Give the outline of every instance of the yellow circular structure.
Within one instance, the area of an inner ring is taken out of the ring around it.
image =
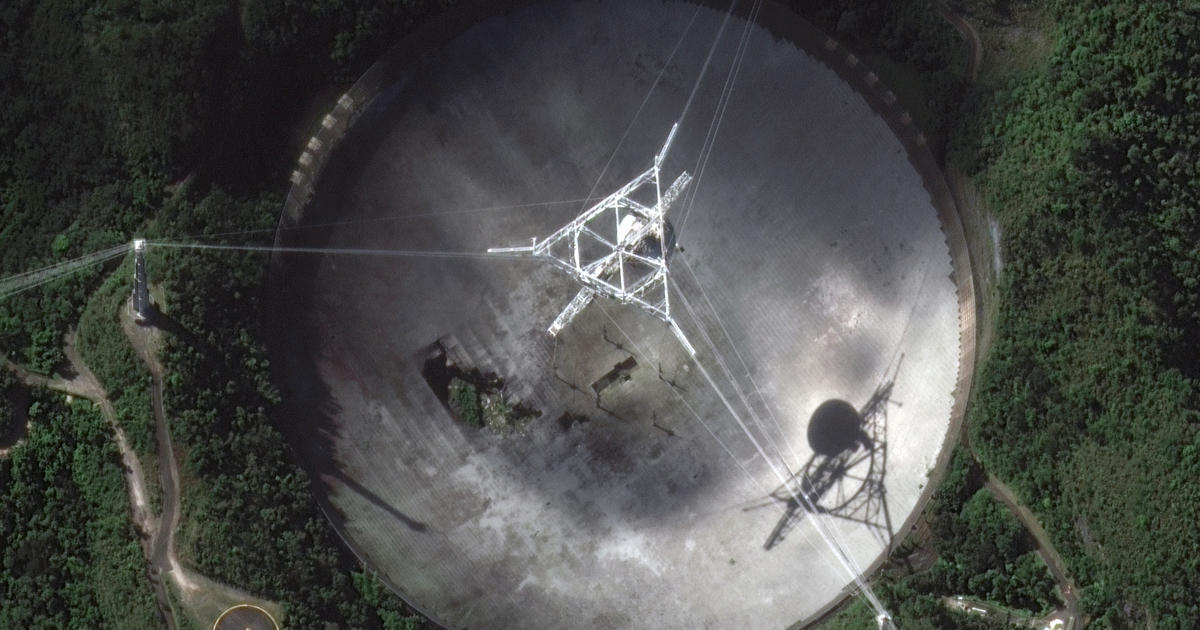
[[[213,630],[280,630],[279,626],[271,614],[261,607],[250,604],[238,604],[224,611],[213,624]]]

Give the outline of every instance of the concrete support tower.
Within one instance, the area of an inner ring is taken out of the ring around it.
[[[137,239],[133,241],[134,261],[134,282],[132,294],[132,308],[135,320],[138,324],[144,324],[150,319],[151,307],[146,270],[145,254],[147,246],[145,239]]]

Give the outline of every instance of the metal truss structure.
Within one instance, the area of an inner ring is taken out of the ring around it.
[[[495,254],[528,254],[548,261],[566,272],[581,285],[581,289],[549,326],[548,331],[554,337],[598,296],[611,298],[625,304],[632,304],[665,322],[691,356],[696,351],[671,316],[668,282],[668,257],[675,245],[673,229],[665,217],[669,208],[683,193],[693,177],[683,171],[664,192],[661,183],[661,167],[678,128],[676,122],[651,167],[553,233],[541,239],[533,238],[530,246],[489,248],[487,252]]]

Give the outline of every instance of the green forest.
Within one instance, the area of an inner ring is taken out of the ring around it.
[[[794,2],[800,11],[866,53],[881,55],[915,75],[918,100],[906,103],[940,140],[947,164],[971,176],[1001,227],[1003,268],[995,295],[996,330],[977,377],[966,424],[972,451],[986,470],[1009,483],[1036,514],[1065,559],[1093,628],[1193,628],[1200,620],[1200,567],[1193,552],[1200,547],[1200,362],[1200,191],[1200,6],[1195,2],[960,0],[948,4],[983,30],[1026,27],[1018,19],[1041,15],[1050,29],[1049,53],[990,82],[964,81],[962,43],[946,22],[929,22],[932,4],[883,2],[843,0],[831,3]],[[903,627],[955,627],[981,621],[912,609],[916,600],[957,592],[1028,609],[1003,590],[989,595],[975,587],[985,574],[971,568],[966,585],[940,582],[951,577],[935,566],[929,573],[881,579]],[[973,497],[955,517],[955,504],[936,498],[927,511],[941,563],[954,564],[980,515]],[[938,496],[943,498],[956,477],[952,471]]]
[[[1187,2],[1051,3],[1058,26],[1056,47],[1045,67],[997,93],[978,95],[978,150],[966,153],[1005,229],[1005,262],[996,343],[982,372],[969,418],[971,439],[986,467],[1028,496],[1075,574],[1095,627],[1189,628],[1200,620],[1197,510],[1200,505],[1200,296],[1200,219],[1198,215],[1200,136],[1200,6]]]
[[[121,477],[122,464],[104,418],[86,401],[65,404],[58,395],[35,394],[28,410],[33,425],[25,443],[0,461],[0,528],[0,556],[4,570],[0,575],[0,627],[10,628],[150,628],[162,625],[144,569],[144,559],[129,513],[128,500]]]
[[[941,598],[963,595],[1037,615],[1060,605],[1028,535],[982,484],[985,470],[1008,483],[1036,515],[1063,555],[1093,628],[1193,628],[1200,618],[1200,361],[1200,176],[1200,5],[1193,0],[949,0],[946,4],[983,30],[1024,28],[1029,15],[1050,31],[1047,52],[981,82],[965,76],[963,41],[928,1],[790,0],[793,9],[847,44],[889,79],[945,164],[969,175],[1001,227],[1003,268],[995,294],[995,333],[977,375],[963,444],[924,515],[923,540],[903,544],[875,582],[901,628],[999,628],[1003,623],[951,612]],[[8,276],[128,242],[134,236],[170,238],[229,231],[268,244],[294,162],[318,119],[377,56],[452,0],[398,2],[255,0],[217,2],[14,0],[0,5],[0,275]],[[171,328],[165,355],[168,415],[185,480],[179,554],[202,574],[285,605],[288,628],[415,628],[422,623],[353,559],[329,526],[279,429],[286,423],[264,346],[265,256],[155,250],[150,260]],[[133,524],[111,428],[90,404],[24,386],[0,369],[0,449],[12,434],[24,435],[0,461],[0,627],[162,627]],[[77,347],[107,391],[129,440],[152,472],[156,465],[147,373],[117,326],[129,263],[94,267],[0,301],[0,354],[44,375],[65,371],[64,340],[77,328]],[[851,605],[827,627],[858,628],[874,623],[862,605]]]
[[[18,0],[0,7],[0,274],[7,276],[127,242],[134,236],[174,237],[219,231],[271,230],[306,130],[352,80],[395,41],[447,2],[165,2]],[[338,540],[313,499],[307,475],[297,466],[274,424],[283,421],[267,369],[259,308],[266,268],[265,256],[225,257],[162,254],[150,263],[166,294],[164,309],[183,333],[169,338],[167,404],[185,481],[179,554],[204,575],[283,604],[288,628],[417,628],[421,622],[357,563]],[[26,405],[34,428],[0,463],[0,546],[6,553],[0,593],[0,627],[162,628],[132,523],[110,428],[96,412],[84,413],[38,393],[34,399],[4,371],[0,400],[6,432]],[[117,320],[128,288],[128,262],[118,266],[97,266],[0,301],[0,349],[11,361],[46,375],[65,371],[64,340],[77,327],[77,348],[102,383],[152,483],[156,479],[154,432],[149,400],[149,373],[126,341]]]
[[[1049,612],[1060,604],[1054,594],[1054,582],[1033,549],[1033,541],[1012,514],[1003,508],[983,485],[984,472],[965,449],[955,452],[945,479],[935,493],[927,510],[933,559],[918,557],[918,545],[901,545],[893,555],[894,560],[875,579],[876,592],[886,604],[899,628],[996,629],[1012,627],[1003,620],[964,615],[947,607],[944,599],[962,596],[991,603],[1024,616],[1038,616]],[[866,629],[874,624],[873,613],[861,600],[853,603],[821,627],[831,630]]]

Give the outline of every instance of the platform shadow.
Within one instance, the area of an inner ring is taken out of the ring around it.
[[[891,396],[903,357],[862,406],[857,409],[847,401],[836,399],[825,401],[814,412],[810,420],[807,433],[812,455],[804,465],[792,473],[788,481],[777,488],[764,500],[746,510],[782,504],[785,510],[763,544],[768,551],[781,543],[787,535],[807,514],[816,513],[865,525],[880,543],[890,545],[894,536],[894,528],[887,500],[885,481],[887,470],[887,412],[889,405],[899,405]]]

